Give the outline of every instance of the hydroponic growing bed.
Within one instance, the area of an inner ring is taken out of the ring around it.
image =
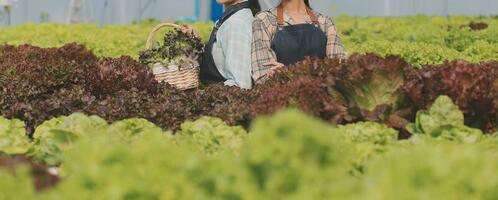
[[[0,62],[0,129],[0,199],[498,199],[498,20],[494,18],[451,17],[447,18],[417,16],[394,18],[362,18],[342,17],[335,19],[350,57],[346,60],[328,59],[323,60],[309,59],[280,71],[269,81],[250,90],[213,85],[181,92],[166,84],[156,82],[148,69],[137,61],[139,52],[143,48],[147,32],[152,25],[110,26],[41,24],[0,29]],[[210,24],[196,24],[206,33],[210,30]],[[486,26],[470,22],[484,22]]]

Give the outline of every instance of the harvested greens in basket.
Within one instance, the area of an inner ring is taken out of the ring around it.
[[[198,62],[203,52],[203,44],[200,38],[191,34],[184,33],[177,29],[173,31],[169,31],[164,35],[162,43],[156,41],[150,48],[140,52],[139,61],[143,64],[147,65],[153,68],[158,65],[165,67],[167,71],[177,71],[180,69],[189,69],[193,67],[198,67]]]

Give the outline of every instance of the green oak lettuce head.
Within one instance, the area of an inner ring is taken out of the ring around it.
[[[124,141],[131,142],[137,138],[142,137],[146,137],[152,135],[162,135],[164,134],[162,129],[151,122],[144,119],[136,118],[130,118],[132,119],[127,119],[115,122],[107,128],[107,133],[115,136]]]
[[[15,119],[10,120],[2,117],[0,117],[0,154],[22,154],[26,153],[30,145],[30,141],[25,131],[25,125],[22,121]]]
[[[110,134],[98,134],[93,137],[82,138],[74,144],[74,147],[64,152],[62,170],[67,174],[67,178],[58,185],[56,190],[48,194],[50,199],[77,199],[82,197],[90,197],[100,199],[204,199],[205,194],[202,189],[203,185],[196,182],[201,174],[194,174],[193,170],[198,171],[205,169],[207,165],[200,153],[195,151],[195,147],[185,146],[177,147],[159,135],[151,135],[151,137],[135,137],[133,143],[123,142]]]
[[[356,123],[338,126],[335,130],[336,134],[343,136],[346,139],[351,141],[355,144],[356,156],[354,164],[356,166],[352,172],[357,174],[361,174],[361,170],[365,165],[367,161],[374,157],[379,155],[383,152],[390,146],[398,142],[398,131],[395,130],[383,124],[372,122],[360,122]]]
[[[489,150],[488,148],[472,144],[461,144],[440,142],[436,145],[432,144],[422,144],[403,149],[396,148],[373,160],[367,165],[362,182],[363,192],[354,191],[363,194],[361,199],[384,200],[415,199],[453,199],[457,200],[478,199],[498,199],[498,179],[495,177],[498,170],[498,166],[496,150]]]
[[[97,134],[103,131],[108,125],[104,119],[96,116],[88,116],[80,113],[76,113],[69,116],[62,116],[45,122],[36,128],[34,135],[34,144],[28,154],[38,160],[42,160],[48,165],[52,166],[60,164],[62,152],[66,151],[72,147],[76,141],[91,134]]]
[[[65,153],[63,167],[68,176],[59,186],[54,196],[69,198],[78,195],[89,195],[107,199],[145,198],[158,199],[283,199],[287,197],[295,199],[319,199],[345,186],[335,187],[341,181],[340,176],[346,176],[352,160],[354,150],[353,143],[333,133],[334,127],[294,110],[280,113],[271,118],[259,118],[252,128],[253,134],[248,135],[239,127],[229,127],[217,118],[205,117],[183,124],[182,131],[176,133],[179,141],[176,146],[165,140],[142,137],[138,137],[132,145],[118,142],[107,134],[91,138],[83,138]],[[218,145],[231,145],[223,142],[227,139],[235,137],[235,142],[241,133],[246,138],[238,156],[231,153],[219,153],[206,156],[204,152],[198,151],[198,144],[219,148]]]
[[[359,122],[351,124],[343,125],[338,127],[337,131],[352,141],[356,143],[368,143],[380,145],[387,145],[392,144],[398,141],[398,131],[388,127],[386,125],[373,122]]]
[[[253,124],[247,143],[242,149],[241,154],[243,165],[254,185],[246,185],[259,194],[263,194],[268,199],[285,199],[290,198],[303,199],[320,199],[320,194],[331,193],[337,189],[329,184],[339,182],[338,177],[350,170],[355,156],[355,151],[353,143],[336,134],[333,127],[317,119],[308,116],[298,110],[289,110],[275,114],[272,118],[264,117],[258,118]]]
[[[415,123],[409,124],[407,127],[408,131],[415,135],[420,134],[431,137],[454,141],[469,143],[475,143],[481,140],[483,133],[478,129],[471,128],[464,125],[464,115],[448,96],[440,96],[428,110],[422,110],[417,113]]]
[[[181,130],[177,132],[174,138],[176,142],[180,145],[185,142],[191,142],[200,148],[204,153],[213,154],[226,150],[238,153],[244,141],[247,136],[247,132],[240,126],[229,126],[222,119],[211,117],[202,117],[194,121],[186,121],[181,126]]]

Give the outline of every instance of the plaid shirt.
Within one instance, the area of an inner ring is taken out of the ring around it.
[[[213,47],[212,53],[216,67],[222,76],[227,80],[224,84],[228,86],[237,86],[241,88],[248,89],[252,88],[251,67],[251,57],[252,27],[253,17],[251,9],[243,9],[234,14],[226,21],[223,24],[217,32],[217,40]]]
[[[252,72],[252,77],[255,82],[258,83],[264,82],[267,78],[267,74],[271,72],[271,68],[263,65],[266,63],[271,62],[277,62],[276,56],[275,52],[271,49],[271,44],[274,36],[275,36],[278,26],[276,9],[275,9],[257,14],[253,23],[253,38],[251,58]],[[331,19],[320,14],[316,13],[319,21],[320,27],[327,34],[327,57],[337,57],[345,59],[347,55],[341,43],[334,24]],[[295,24],[294,20],[286,13],[284,13],[284,19],[287,24]],[[310,17],[308,15],[307,23],[313,23]]]

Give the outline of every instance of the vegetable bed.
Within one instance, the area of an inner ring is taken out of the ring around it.
[[[482,60],[496,60],[498,56],[498,19],[494,17],[476,17],[462,16],[440,17],[418,16],[396,17],[373,17],[367,18],[342,16],[333,18],[347,52],[374,52],[384,55],[392,54],[401,55],[408,63],[418,66],[429,64],[440,64],[445,60],[463,59],[473,62],[478,62]],[[147,35],[153,27],[159,23],[158,21],[149,21],[136,25],[121,26],[117,25],[106,25],[101,27],[92,24],[76,25],[46,24],[37,25],[33,24],[26,24],[14,27],[0,27],[0,44],[9,44],[13,45],[30,44],[42,47],[60,47],[67,43],[75,42],[86,46],[98,56],[107,57],[119,57],[125,54],[138,60],[138,54],[145,46]],[[192,25],[198,29],[201,36],[205,42],[208,40],[213,24],[199,22]],[[471,24],[484,23],[488,26],[484,29],[475,31],[471,29]]]
[[[498,61],[497,18],[452,17],[448,18],[418,16],[395,18],[365,18],[342,17],[335,19],[350,57],[344,61],[336,59],[309,59],[277,72],[271,80],[250,90],[214,85],[183,91],[178,90],[164,83],[157,83],[150,71],[136,60],[151,24],[127,26],[112,26],[100,28],[92,25],[27,25],[11,28],[1,28],[0,40],[9,43],[0,46],[0,173],[0,199],[498,199]],[[209,32],[210,24],[195,24],[206,27],[202,32]],[[74,32],[80,32],[75,39]]]

